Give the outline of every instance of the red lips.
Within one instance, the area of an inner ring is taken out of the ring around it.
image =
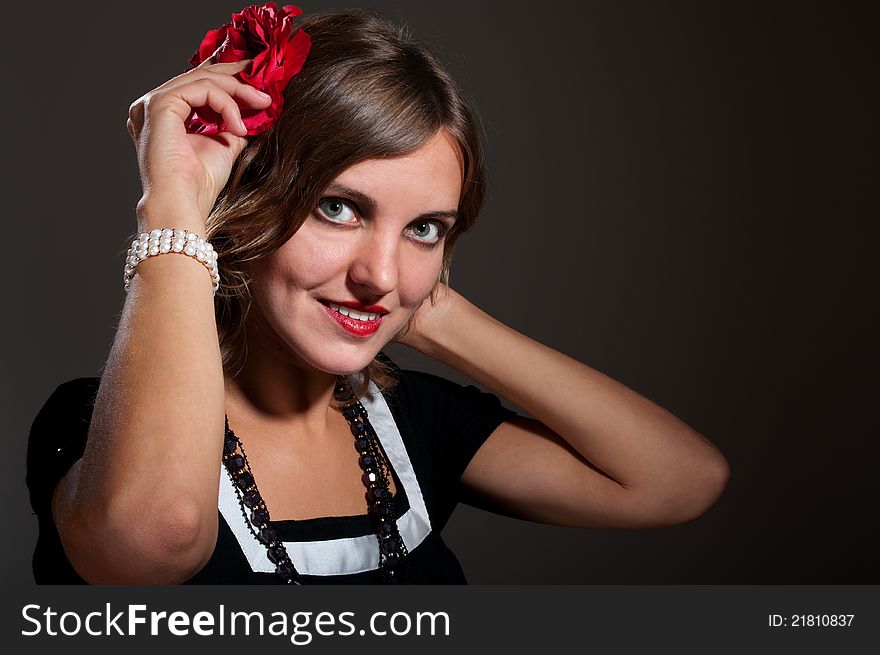
[[[326,304],[324,306],[326,311],[335,322],[343,329],[350,334],[360,337],[366,337],[371,335],[379,329],[382,321],[382,315],[378,316],[375,320],[369,321],[363,321],[351,318],[334,310]],[[363,306],[351,307],[351,308],[360,311]],[[378,313],[378,310],[372,310],[371,313]]]
[[[367,313],[375,313],[386,314],[390,311],[380,305],[375,305],[367,306],[355,301],[346,301],[324,300],[323,303],[329,303],[350,308],[359,311]]]

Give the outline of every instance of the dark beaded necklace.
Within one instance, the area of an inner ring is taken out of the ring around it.
[[[411,583],[411,572],[407,557],[408,551],[398,529],[395,516],[394,498],[390,491],[388,466],[378,438],[368,419],[367,411],[358,400],[352,400],[340,410],[349,424],[359,456],[359,464],[363,471],[362,480],[366,488],[367,513],[379,543],[379,566],[382,582],[386,584]],[[267,557],[276,567],[275,572],[280,581],[287,584],[300,584],[300,577],[275,529],[270,524],[269,511],[258,489],[240,439],[230,428],[226,417],[223,463],[233,483],[245,521],[252,535],[267,548]],[[336,395],[351,399],[350,390],[344,382],[335,387]]]

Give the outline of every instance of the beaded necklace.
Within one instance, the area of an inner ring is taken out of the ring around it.
[[[377,436],[368,418],[367,411],[358,400],[354,400],[340,410],[349,424],[359,456],[358,462],[363,471],[362,480],[366,488],[367,513],[379,543],[379,566],[382,582],[386,584],[410,583],[412,575],[407,557],[408,551],[398,529],[395,516],[394,498],[390,491],[388,467]],[[258,489],[240,439],[230,428],[226,417],[223,463],[232,482],[246,523],[252,535],[267,548],[267,557],[275,566],[275,573],[281,583],[300,585],[300,577],[275,529],[270,524],[269,511]],[[350,396],[348,386],[341,382],[335,389],[336,394]]]

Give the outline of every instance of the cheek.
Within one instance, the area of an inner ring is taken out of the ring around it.
[[[402,267],[408,273],[401,275],[399,282],[399,292],[402,305],[416,309],[431,292],[438,280],[442,263],[442,252],[438,252],[436,256],[427,261],[423,255],[414,257],[410,265]]]
[[[304,225],[295,235],[268,259],[260,270],[260,274],[267,280],[278,286],[302,289],[310,289],[323,283],[345,269],[346,263],[346,244],[341,242],[334,243],[311,233]]]

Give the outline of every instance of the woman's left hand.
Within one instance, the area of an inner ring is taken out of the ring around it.
[[[427,298],[413,315],[409,331],[402,330],[395,339],[460,372],[536,418],[520,416],[502,422],[485,441],[462,474],[461,483],[469,504],[494,512],[555,525],[628,528],[668,526],[692,520],[713,505],[727,484],[729,465],[716,447],[666,410],[604,374],[501,323],[445,285],[439,285],[434,304]]]
[[[394,336],[393,341],[407,345],[426,354],[429,342],[429,335],[436,334],[454,313],[454,301],[458,294],[447,285],[440,282],[438,285],[433,304],[430,297],[426,298],[405,326]]]

